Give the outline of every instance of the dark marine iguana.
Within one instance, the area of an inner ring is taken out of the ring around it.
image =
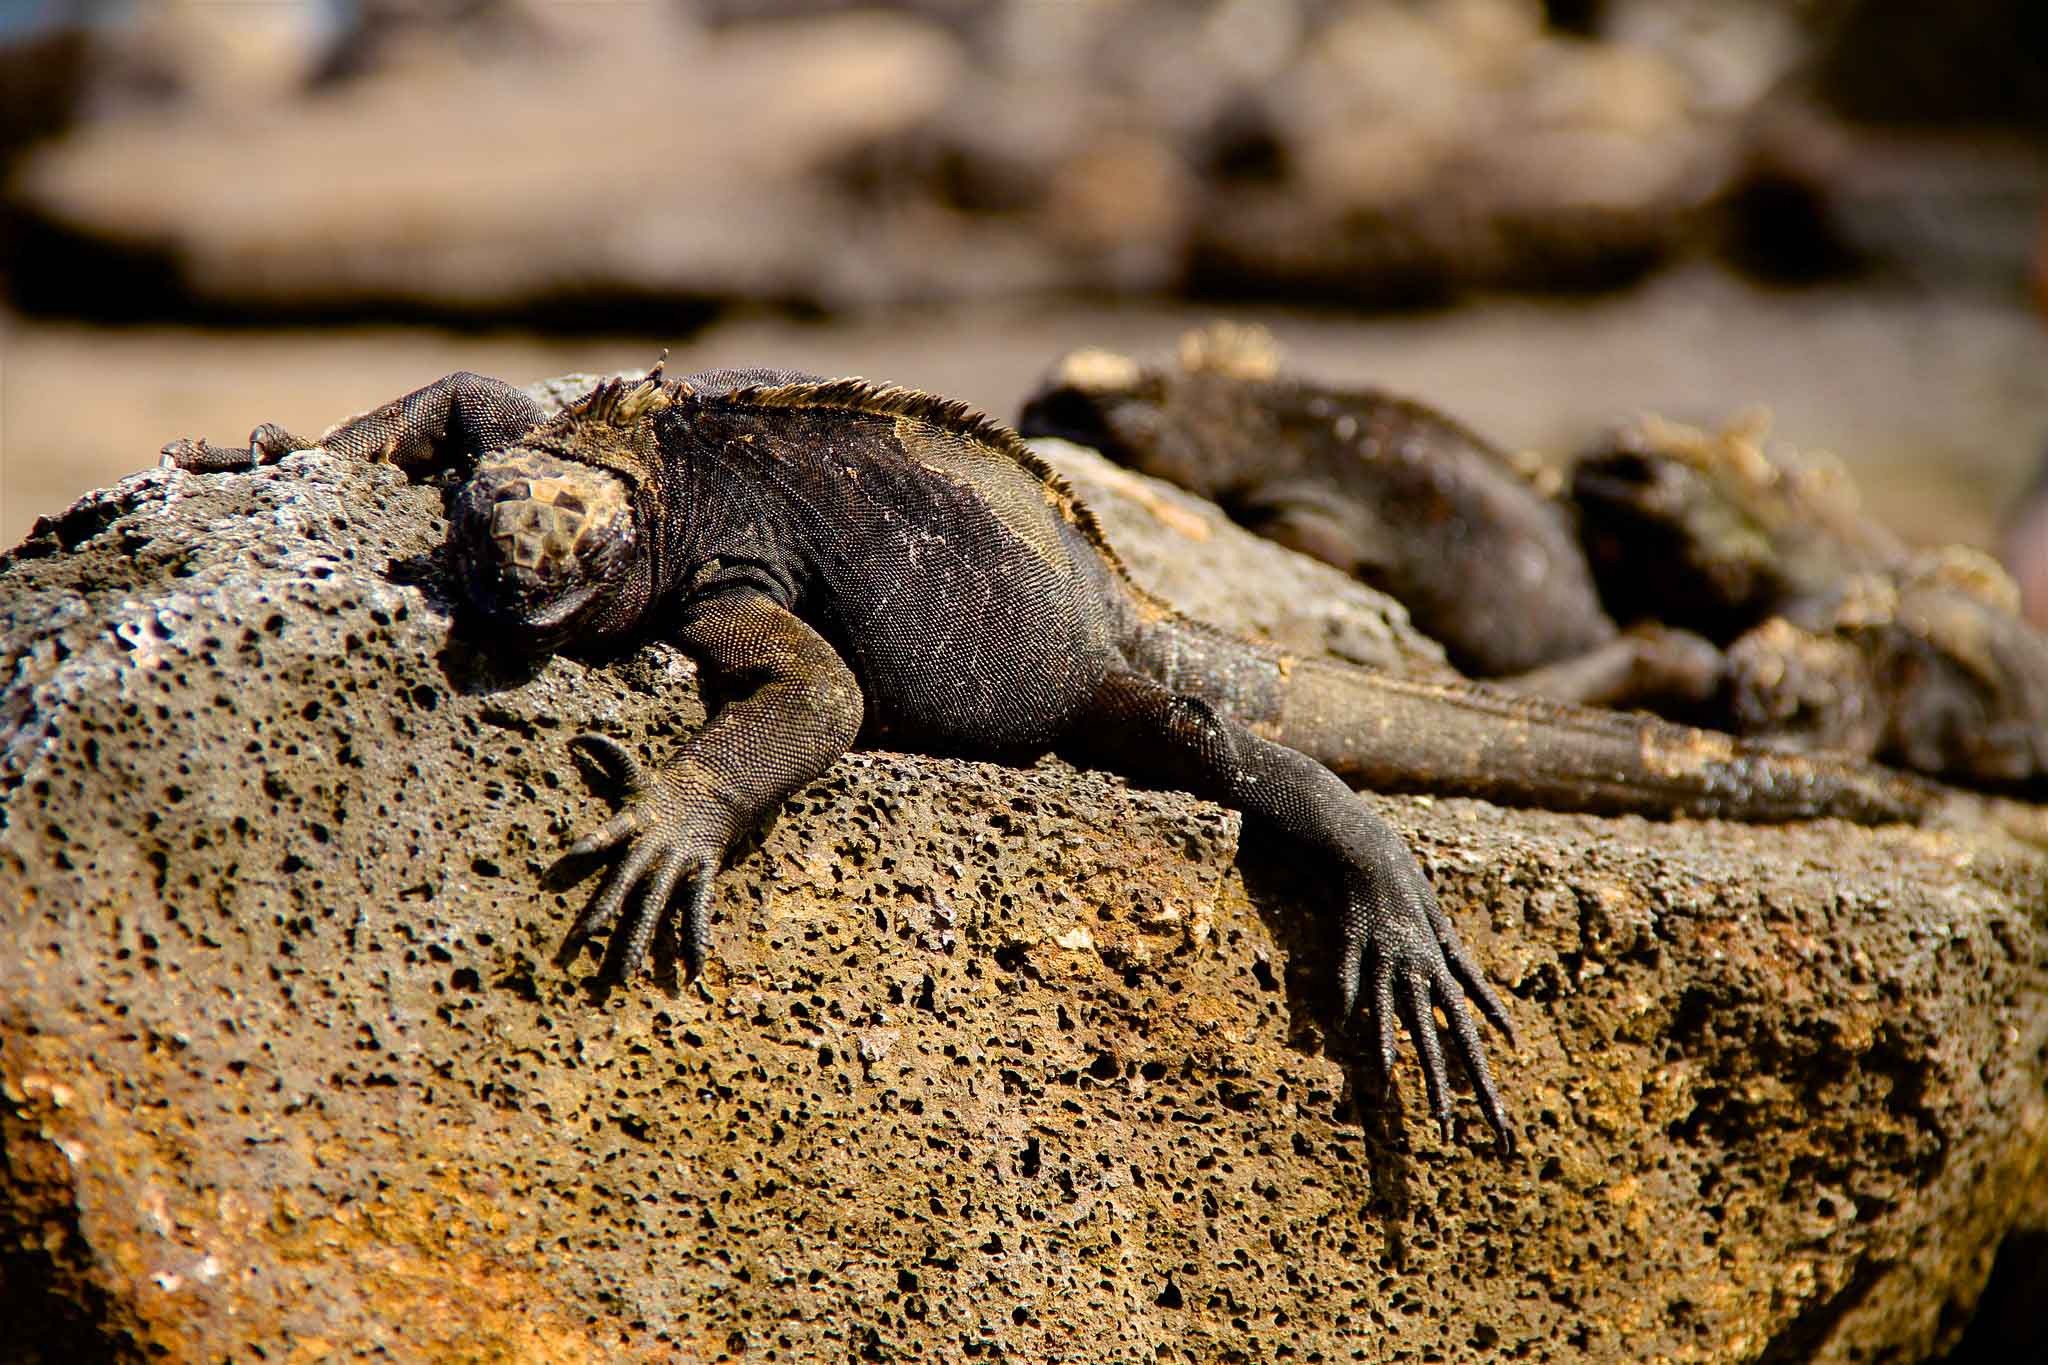
[[[696,658],[715,708],[705,726],[655,771],[599,735],[575,741],[624,788],[620,811],[565,855],[618,857],[602,889],[571,930],[565,949],[615,925],[613,971],[630,978],[666,920],[693,971],[704,961],[710,881],[734,843],[858,740],[923,750],[1014,758],[1049,751],[1227,803],[1326,860],[1342,905],[1339,979],[1344,1013],[1370,1006],[1380,1061],[1391,1076],[1397,1018],[1417,1044],[1432,1110],[1449,1138],[1450,1106],[1435,1007],[1504,1151],[1513,1142],[1479,1029],[1461,996],[1513,1041],[1510,1019],[1404,841],[1339,778],[1387,790],[1450,792],[1565,809],[1786,820],[1832,815],[1869,823],[1929,819],[1949,794],[1874,767],[1754,750],[1719,734],[1454,684],[1406,680],[1265,648],[1182,617],[1131,582],[1088,509],[1015,434],[960,404],[910,390],[775,371],[726,371],[670,380],[607,380],[553,417],[508,383],[458,372],[307,441],[267,424],[240,450],[184,439],[164,448],[167,461],[195,471],[243,468],[311,447],[424,472],[453,463],[466,471],[447,530],[452,561],[470,605],[505,643],[536,651],[657,632]]]
[[[1950,781],[2048,795],[2048,636],[2021,615],[2019,588],[1988,556],[1964,546],[1914,548],[1868,515],[1846,467],[1830,457],[1765,443],[1766,421],[1753,417],[1715,433],[1645,416],[1610,433],[1572,466],[1571,491],[1591,569],[1603,597],[1622,614],[1648,610],[1723,647],[1727,666],[1714,724],[1772,743],[1873,757]]]
[[[1216,502],[1245,527],[1358,578],[1398,599],[1461,672],[1522,691],[1585,704],[1665,704],[1682,712],[1713,693],[1721,662],[1704,639],[1649,622],[1625,632],[1605,610],[1565,507],[1538,486],[1537,474],[1448,415],[1377,388],[1334,388],[1284,372],[1279,347],[1263,329],[1221,323],[1183,336],[1173,365],[1153,365],[1093,347],[1065,356],[1021,408],[1019,430],[1026,436],[1061,436]]]
[[[1440,412],[1376,389],[1333,386],[1285,372],[1278,346],[1263,330],[1222,323],[1184,335],[1172,366],[1088,348],[1065,356],[1022,408],[1022,433],[1063,436],[1213,500],[1251,529],[1376,585],[1396,597],[1461,670],[1510,688],[1566,701],[1635,706],[1787,748],[1825,749],[1899,764],[1948,781],[2048,792],[2048,638],[2019,617],[2013,587],[1987,560],[1959,547],[1917,552],[1862,511],[1847,470],[1827,458],[1770,446],[1746,423],[1713,435],[1649,417],[1622,427],[1578,458],[1561,488]]]

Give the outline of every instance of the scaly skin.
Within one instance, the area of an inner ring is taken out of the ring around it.
[[[1512,1040],[1510,1020],[1404,842],[1339,779],[1584,809],[1698,813],[1774,820],[1833,814],[1870,821],[1921,818],[1939,808],[1939,791],[1874,769],[1750,750],[1720,735],[1469,688],[1411,682],[1277,653],[1187,620],[1132,585],[1086,508],[1013,434],[956,404],[908,391],[755,370],[605,383],[549,421],[508,384],[460,373],[330,430],[317,445],[418,470],[452,462],[468,469],[450,521],[450,548],[471,604],[501,636],[533,650],[656,631],[695,656],[714,713],[668,764],[649,772],[601,736],[578,741],[623,789],[620,811],[569,853],[618,859],[564,948],[613,928],[611,971],[630,977],[666,921],[693,970],[705,958],[710,880],[737,840],[860,738],[915,749],[1009,757],[1054,750],[1134,776],[1171,783],[1232,805],[1325,860],[1340,908],[1340,986],[1345,1011],[1370,1006],[1382,1063],[1392,1066],[1397,1019],[1417,1042],[1433,1111],[1449,1136],[1450,1104],[1435,1007],[1503,1150],[1513,1139],[1471,1005]],[[312,444],[264,427],[245,451],[176,441],[165,456],[191,469],[242,468]]]
[[[1831,461],[1764,446],[1761,430],[1736,427],[1715,434],[1648,418],[1616,433],[1577,463],[1572,483],[1591,563],[1609,602],[1655,605],[1661,618],[1726,645],[1726,724],[1748,737],[1876,757],[1953,781],[2039,788],[2048,775],[2048,638],[2019,613],[2019,590],[1988,557],[1960,547],[1915,552],[1864,514],[1846,470]]]
[[[1154,366],[1098,349],[1066,357],[1022,408],[1021,432],[1064,437],[1214,501],[1248,529],[1331,565],[1396,597],[1462,672],[1530,693],[1583,704],[1653,705],[1682,711],[1711,697],[1721,676],[1719,655],[1698,638],[1651,623],[1624,633],[1604,610],[1567,513],[1502,452],[1456,421],[1421,404],[1367,388],[1335,388],[1282,373],[1278,349],[1263,331],[1222,324],[1184,336],[1175,365]]]

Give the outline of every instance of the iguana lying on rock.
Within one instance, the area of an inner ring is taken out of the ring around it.
[[[552,418],[516,387],[459,372],[328,431],[319,447],[420,472],[451,463],[466,468],[448,531],[452,559],[473,609],[504,644],[539,651],[658,631],[697,659],[713,709],[707,725],[652,772],[598,735],[577,741],[624,786],[622,809],[569,853],[617,856],[607,882],[570,933],[570,945],[614,926],[613,971],[634,974],[671,907],[685,962],[702,965],[711,879],[736,840],[856,742],[1000,757],[1049,752],[1216,798],[1291,839],[1327,864],[1339,905],[1342,1008],[1371,1007],[1381,1062],[1392,1065],[1397,1018],[1417,1042],[1433,1112],[1449,1134],[1445,1062],[1434,1007],[1504,1149],[1513,1141],[1470,1002],[1512,1040],[1508,1015],[1400,837],[1344,785],[1449,792],[1567,809],[1785,820],[1834,815],[1868,823],[1925,819],[1950,798],[1941,789],[1874,768],[1749,749],[1721,735],[1613,713],[1566,708],[1466,685],[1406,680],[1269,650],[1184,618],[1131,583],[1086,507],[1014,434],[959,404],[909,390],[756,369],[670,379],[608,380]],[[264,425],[245,450],[174,441],[165,457],[190,470],[226,470],[270,461],[316,444]]]
[[[1762,423],[1741,423],[1715,433],[1648,417],[1620,428],[1576,461],[1570,481],[1591,568],[1603,597],[1624,614],[1654,609],[1663,620],[1725,646],[1724,684],[1715,723],[1751,738],[1876,758],[1960,783],[2003,784],[2036,794],[2048,792],[2048,637],[2020,614],[2019,589],[1988,556],[1962,546],[1915,550],[1866,514],[1846,468],[1831,459],[1765,443]]]
[[[1861,511],[1854,485],[1838,462],[1764,445],[1761,430],[1741,424],[1715,435],[1649,417],[1620,429],[1578,459],[1561,489],[1440,412],[1375,389],[1336,387],[1287,373],[1274,340],[1259,329],[1220,324],[1185,335],[1172,365],[1087,348],[1065,357],[1023,407],[1019,430],[1087,443],[1117,461],[1211,499],[1251,529],[1363,579],[1396,597],[1464,672],[1555,700],[1640,707],[1789,748],[1834,750],[1904,765],[1949,781],[2040,789],[2048,774],[2048,638],[2018,616],[2014,587],[1983,557],[1958,548],[1916,553]]]
[[[1538,487],[1536,473],[1444,413],[1381,390],[1329,386],[1286,373],[1278,346],[1262,329],[1220,324],[1184,335],[1172,365],[1154,365],[1092,347],[1064,357],[1022,408],[1018,427],[1026,436],[1061,436],[1216,502],[1246,528],[1342,570],[1399,600],[1462,672],[1526,692],[1584,704],[1668,704],[1681,709],[1710,697],[1720,681],[1720,660],[1705,640],[1651,623],[1624,632],[1603,607],[1567,509]]]

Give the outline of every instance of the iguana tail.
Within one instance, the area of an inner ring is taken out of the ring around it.
[[[1293,658],[1176,616],[1139,625],[1131,645],[1134,665],[1256,731],[1313,756],[1355,785],[1373,789],[1473,796],[1504,804],[1603,813],[1714,817],[1765,823],[1834,816],[1863,824],[1991,822],[2038,841],[2048,834],[2048,815],[2016,803],[1973,798],[1925,780],[1845,757],[1785,752],[1634,713],[1568,706],[1468,683],[1399,678],[1322,659]]]

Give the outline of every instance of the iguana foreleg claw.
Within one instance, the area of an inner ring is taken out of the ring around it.
[[[685,762],[651,772],[619,744],[598,734],[583,734],[573,743],[612,779],[621,790],[621,810],[599,828],[573,843],[563,856],[566,862],[624,850],[597,897],[579,918],[562,945],[564,955],[624,918],[624,944],[614,953],[616,978],[628,981],[638,972],[673,899],[682,892],[677,936],[685,966],[693,975],[702,968],[708,941],[709,898],[713,879],[729,846],[742,830],[741,814],[716,791],[709,774]]]

